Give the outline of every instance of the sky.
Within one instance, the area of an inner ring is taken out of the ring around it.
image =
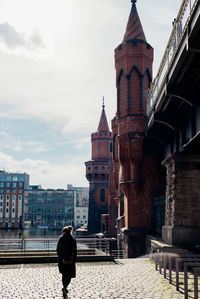
[[[30,184],[40,184],[44,188],[66,188],[68,183],[77,186],[89,186],[85,176],[85,167],[84,162],[91,159],[91,133],[97,130],[102,107],[102,98],[105,97],[105,109],[109,125],[116,112],[116,94],[115,81],[114,50],[122,41],[131,7],[131,0],[6,0],[0,0],[0,169],[10,172],[27,172],[30,176]],[[137,0],[137,8],[147,40],[154,49],[154,76],[155,76],[172,29],[172,21],[177,15],[182,0]]]

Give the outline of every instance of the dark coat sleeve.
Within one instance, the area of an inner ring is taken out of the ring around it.
[[[66,243],[65,239],[61,236],[58,241],[57,248],[57,254],[60,260],[61,259],[65,259],[63,258],[67,257],[68,248]]]
[[[77,244],[75,239],[73,239],[73,253],[74,259],[76,262],[77,254]]]

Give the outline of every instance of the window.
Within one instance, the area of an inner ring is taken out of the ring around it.
[[[17,176],[13,176],[13,181],[17,181],[18,180]]]
[[[13,207],[12,212],[15,213],[15,209]]]
[[[9,211],[8,207],[7,209],[6,207],[6,213],[10,212]]]
[[[16,195],[12,195],[12,200],[16,200]]]
[[[86,219],[86,215],[83,215],[83,219]]]
[[[110,152],[112,152],[112,143],[110,143]]]
[[[80,217],[81,216],[77,215],[77,219],[80,219]]]
[[[98,166],[95,166],[95,170],[98,170]]]
[[[0,208],[0,212],[2,213],[2,208]]]
[[[22,200],[22,195],[18,195],[18,199],[21,200]]]
[[[16,193],[16,189],[13,189],[13,193]]]
[[[2,189],[0,189],[0,193],[4,193],[4,190]]]
[[[16,188],[17,187],[17,183],[15,182],[13,182],[12,185],[12,187]]]
[[[105,189],[101,189],[100,192],[100,201],[103,202],[105,201]]]
[[[103,170],[105,170],[105,167],[103,166],[100,168]]]
[[[6,202],[6,206],[8,207],[9,206],[9,202]]]
[[[23,187],[23,183],[21,182],[19,182],[18,185],[21,189]]]
[[[11,181],[11,176],[7,176],[7,181]]]
[[[10,198],[10,196],[8,195],[6,195],[6,200],[9,200]]]
[[[0,195],[0,200],[3,200],[3,195]]]
[[[0,176],[0,180],[3,181],[5,181],[5,176]]]
[[[9,189],[10,185],[10,182],[7,182],[6,184],[6,188],[7,186]]]
[[[24,176],[19,176],[19,181],[24,181]]]
[[[4,183],[2,182],[0,182],[0,187],[4,187]]]
[[[3,202],[0,202],[0,206],[2,207],[3,206]]]
[[[88,170],[91,170],[91,167],[88,167]]]
[[[10,193],[10,189],[8,189],[7,188],[6,193]]]

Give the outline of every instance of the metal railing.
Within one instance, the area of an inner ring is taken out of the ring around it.
[[[7,251],[13,252],[20,251],[22,254],[27,252],[28,251],[45,251],[43,252],[55,251],[56,249],[58,239],[56,238],[27,238],[11,239],[7,239],[4,238],[0,239],[0,253]],[[108,254],[111,254],[112,248],[112,242],[116,240],[113,238],[76,238],[78,250],[91,249],[97,249]]]
[[[199,2],[199,0],[183,0],[182,4],[179,11],[178,15],[174,22],[173,27],[172,33],[171,34],[165,51],[162,60],[157,74],[153,82],[151,90],[150,90],[147,102],[147,114],[149,115],[151,112],[156,102],[157,96],[159,93],[166,78],[167,73],[174,60],[175,54],[181,42],[183,36],[187,29],[188,24],[190,20],[192,13]]]
[[[158,270],[160,274],[163,274],[165,279],[169,279],[169,284],[176,284],[176,291],[183,291],[185,299],[191,298],[198,299],[199,297],[199,289],[200,267],[200,254],[190,253],[175,253],[164,251],[158,249],[155,253],[150,255],[150,259],[155,262],[155,269]]]

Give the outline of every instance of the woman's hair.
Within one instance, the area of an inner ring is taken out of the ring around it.
[[[68,233],[72,234],[73,230],[73,228],[70,224],[70,226],[65,226],[62,230],[63,235],[64,233]]]

